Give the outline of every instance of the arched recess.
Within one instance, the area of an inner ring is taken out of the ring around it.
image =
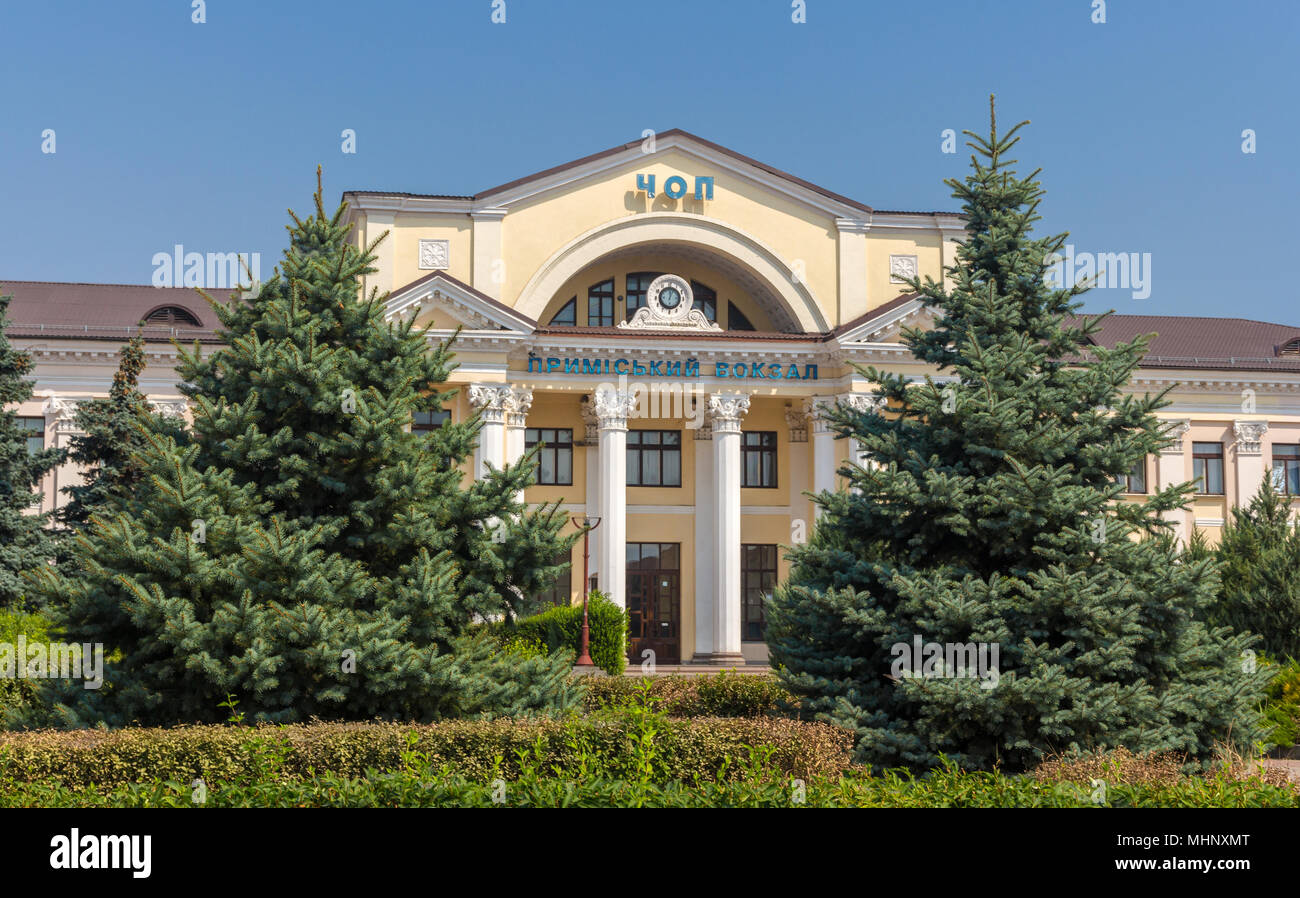
[[[540,317],[548,304],[569,279],[590,265],[611,255],[622,255],[635,248],[690,246],[728,260],[748,272],[767,287],[766,299],[777,308],[765,308],[772,320],[785,330],[820,333],[831,329],[821,307],[805,283],[796,279],[790,268],[776,253],[756,239],[719,221],[700,215],[678,212],[661,212],[634,215],[595,228],[575,238],[555,253],[536,271],[522,290],[514,308],[518,312],[535,319]]]

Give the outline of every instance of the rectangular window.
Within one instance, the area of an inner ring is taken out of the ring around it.
[[[428,432],[438,430],[451,418],[451,412],[446,410],[436,411],[418,411],[414,413],[412,423],[412,432]]]
[[[742,435],[741,453],[742,457],[742,486],[749,488],[777,488],[777,432],[745,431]]]
[[[528,451],[540,443],[542,447],[538,453],[537,480],[538,485],[572,485],[573,447],[573,429],[545,428],[525,428],[525,447]]]
[[[678,487],[682,486],[681,471],[681,431],[632,430],[627,433],[626,483],[630,486],[653,486]]]
[[[1300,444],[1274,444],[1272,448],[1272,473],[1273,485],[1280,493],[1290,496],[1300,496]]]
[[[27,446],[29,453],[33,454],[43,451],[45,447],[45,419],[41,417],[15,417],[18,428],[28,431]]]
[[[614,323],[614,281],[611,279],[591,286],[588,291],[588,325],[594,327],[612,327]]]
[[[765,640],[765,620],[764,603],[774,590],[777,580],[777,546],[773,544],[743,544],[741,549],[742,595],[742,641],[761,642]]]
[[[1193,475],[1197,482],[1197,493],[1211,495],[1224,495],[1223,443],[1211,443],[1193,442]]]
[[[553,585],[548,589],[535,594],[532,598],[543,605],[567,606],[571,604],[571,589],[572,563],[566,552],[557,557],[556,563],[565,565],[558,575]]]
[[[629,273],[626,277],[626,290],[625,297],[626,319],[630,321],[638,309],[646,304],[646,295],[649,286],[659,274],[648,272]]]
[[[1135,464],[1131,471],[1125,476],[1120,478],[1120,482],[1124,485],[1125,492],[1132,494],[1147,494],[1146,475],[1146,459],[1144,458]]]

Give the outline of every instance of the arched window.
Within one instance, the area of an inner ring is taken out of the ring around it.
[[[1300,355],[1300,338],[1296,338],[1284,344],[1280,349],[1280,354],[1285,355]]]
[[[748,318],[732,303],[728,302],[728,315],[727,330],[738,331],[754,331],[755,328]]]
[[[550,325],[565,326],[576,326],[576,295],[563,305],[550,320]]]
[[[161,326],[177,326],[200,327],[201,323],[195,315],[187,309],[177,306],[161,306],[148,313],[143,320],[142,324]]]

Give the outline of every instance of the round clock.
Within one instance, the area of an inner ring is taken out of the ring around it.
[[[681,294],[675,287],[667,286],[662,289],[658,295],[658,299],[659,303],[664,309],[671,310],[677,307],[681,300]]]

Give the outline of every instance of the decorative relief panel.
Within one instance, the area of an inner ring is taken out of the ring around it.
[[[917,255],[891,254],[889,258],[890,279],[891,283],[904,283],[906,279],[917,277],[919,267]]]
[[[418,266],[420,270],[445,270],[449,268],[449,241],[445,239],[419,239],[419,255]]]

